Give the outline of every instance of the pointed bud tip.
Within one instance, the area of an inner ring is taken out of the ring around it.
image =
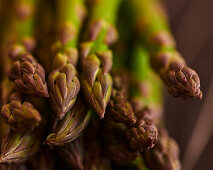
[[[105,110],[102,108],[101,110],[97,110],[96,112],[100,119],[103,119],[105,114]]]
[[[198,99],[202,99],[203,98],[203,94],[201,90],[199,88],[199,92],[195,97]]]
[[[59,120],[62,120],[64,118],[65,114],[66,113],[62,111],[57,113],[57,118],[58,116]]]

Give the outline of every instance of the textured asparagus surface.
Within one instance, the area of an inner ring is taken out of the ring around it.
[[[85,37],[84,42],[80,43],[81,67],[82,65],[80,79],[83,92],[86,99],[90,104],[91,107],[93,108],[100,118],[103,118],[105,113],[105,109],[110,98],[111,94],[112,83],[112,79],[109,73],[112,65],[112,52],[109,48],[109,45],[113,44],[118,38],[117,32],[114,26],[116,18],[117,10],[121,1],[122,0],[101,0],[96,3],[95,2],[91,5],[90,14],[88,25],[85,31]]]
[[[167,87],[168,91],[172,96],[176,97],[180,97],[184,98],[193,97],[201,99],[202,97],[202,93],[200,89],[200,81],[199,77],[195,71],[189,67],[187,65],[181,54],[177,51],[176,46],[175,40],[170,31],[165,10],[162,4],[157,0],[152,0],[148,1],[144,0],[129,0],[128,5],[132,8],[131,12],[135,22],[134,30],[139,38],[146,46],[150,50],[151,54],[151,62],[153,67],[160,76],[163,81]]]

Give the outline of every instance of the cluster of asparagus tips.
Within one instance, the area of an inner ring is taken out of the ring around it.
[[[32,36],[33,24],[36,1],[20,0],[11,3],[14,16],[9,21],[7,25],[14,26],[8,30],[11,32],[12,37],[8,36],[4,43],[9,44],[5,53],[5,58],[11,57],[12,64],[6,64],[6,68],[8,65],[9,71],[6,71],[1,86],[5,88],[1,94],[1,97],[3,106],[1,112],[2,119],[10,126],[7,126],[8,132],[3,139],[1,145],[2,146],[1,151],[0,160],[1,164],[15,164],[24,162],[37,152],[40,142],[40,136],[41,132],[38,133],[36,128],[42,120],[41,116],[38,110],[34,107],[32,103],[26,99],[27,95],[38,97],[48,97],[48,92],[45,80],[45,72],[43,68],[31,54],[35,47],[35,41]],[[8,72],[9,77],[13,82],[6,78]],[[16,89],[13,89],[15,85]]]
[[[135,109],[132,104],[130,100],[130,89],[136,87],[131,87],[132,82],[131,75],[128,71],[121,68],[120,69],[116,68],[112,73],[113,84],[112,89],[112,93],[106,112],[107,113],[106,118],[104,132],[105,130],[104,137],[105,141],[106,153],[111,160],[117,164],[120,165],[129,163],[135,159],[140,156],[140,152],[144,152],[154,147],[157,141],[158,137],[158,130],[156,126],[152,120],[147,115],[145,111],[141,110],[140,115]],[[120,58],[115,55],[115,60],[120,60]],[[118,63],[120,61],[115,61]]]
[[[134,23],[135,33],[139,36],[135,39],[139,42],[133,49],[130,60],[131,66],[129,70],[121,69],[111,71],[113,55],[110,47],[118,40],[118,34],[115,27],[117,12],[122,0],[90,0],[88,22],[81,38],[80,33],[86,13],[84,0],[56,0],[56,10],[57,39],[52,48],[53,59],[51,71],[48,77],[48,84],[45,79],[45,70],[32,55],[34,51],[36,44],[33,34],[36,0],[16,0],[14,4],[15,15],[12,20],[14,27],[14,37],[7,54],[13,63],[9,65],[8,79],[5,74],[0,87],[7,88],[1,92],[1,102],[3,106],[1,112],[2,121],[7,124],[6,128],[7,134],[3,139],[1,145],[0,164],[7,164],[7,166],[0,166],[0,169],[27,168],[28,163],[32,169],[53,169],[60,163],[52,161],[55,159],[54,151],[74,169],[84,170],[99,169],[111,170],[111,160],[116,168],[124,164],[143,170],[149,168],[153,170],[181,170],[178,145],[168,134],[162,124],[162,89],[161,84],[151,69],[150,64],[160,76],[172,96],[185,98],[190,97],[202,98],[202,93],[200,89],[200,81],[196,72],[187,66],[184,60],[176,49],[175,42],[169,30],[165,13],[157,0],[127,0],[128,7],[131,11]],[[52,118],[51,131],[44,141],[45,146],[39,146],[49,124],[42,113],[47,111],[48,105],[45,101],[48,96],[54,113]],[[116,65],[120,64],[124,67],[124,60],[117,58]],[[95,111],[99,118],[105,120],[100,120],[95,117],[91,109]],[[80,54],[78,50],[78,41],[82,38],[80,45]],[[9,164],[19,164],[16,168]],[[147,48],[137,47],[142,44]],[[88,124],[87,132],[83,133]],[[55,148],[52,153],[49,148]],[[80,86],[84,97],[80,93]],[[80,56],[80,64],[77,63]],[[3,132],[1,127],[1,138]]]

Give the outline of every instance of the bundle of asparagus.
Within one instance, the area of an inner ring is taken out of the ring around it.
[[[166,17],[159,0],[129,0],[125,1],[119,0],[57,0],[53,1],[23,0],[13,0],[10,5],[0,0],[1,5],[0,18],[5,17],[6,8],[10,8],[12,13],[2,20],[3,28],[0,33],[1,57],[1,115],[0,138],[1,144],[0,169],[20,169],[51,170],[55,169],[102,170],[120,169],[143,170],[180,170],[179,152],[178,145],[168,134],[164,125],[163,110],[162,85],[157,73],[168,88],[169,93],[174,96],[183,98],[192,97],[202,98],[199,78],[196,72],[188,67],[176,49],[174,39],[169,31]],[[40,25],[38,21],[41,16],[48,22]],[[157,74],[150,68],[153,67]],[[121,17],[117,17],[119,12]],[[44,73],[48,73],[48,78]]]

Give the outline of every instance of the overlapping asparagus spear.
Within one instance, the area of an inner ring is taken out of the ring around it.
[[[106,154],[115,164],[120,165],[126,164],[136,159],[140,154],[138,150],[132,149],[129,145],[129,143],[125,136],[125,135],[128,130],[128,128],[125,124],[112,121],[108,121],[110,120],[106,121],[104,129],[104,140],[105,146],[104,146]]]
[[[179,170],[181,169],[181,165],[179,159],[179,148],[175,140],[168,136],[167,131],[163,128],[160,129],[160,134],[159,141],[153,149],[148,151],[144,153],[144,159],[148,167],[153,170]]]
[[[82,137],[80,137],[78,138],[72,142],[69,143],[62,147],[58,147],[57,150],[57,151],[62,158],[67,161],[67,162],[73,169],[82,170],[84,169],[84,142]]]
[[[39,113],[30,102],[25,101],[24,103],[23,100],[23,95],[22,97],[20,93],[13,93],[10,98],[10,103],[6,104],[2,107],[1,116],[2,114],[3,119],[13,130],[17,132],[22,133],[30,132],[34,130],[37,125],[38,127],[40,120],[41,122],[41,116]]]
[[[157,76],[152,69],[150,65],[150,60],[149,55],[146,49],[144,48],[140,48],[139,46],[134,48],[132,53],[130,66],[132,82],[131,83],[131,102],[133,109],[135,113],[138,117],[142,116],[146,116],[157,124],[161,124],[162,114],[162,107],[163,103],[162,92],[162,85],[159,78]]]
[[[94,116],[93,116],[87,129],[86,128],[85,137],[85,141],[88,141],[86,142],[85,142],[84,167],[85,170],[89,170],[94,169],[94,170],[99,169],[108,170],[112,170],[111,163],[109,159],[104,153],[104,149],[103,142],[100,138],[101,134],[104,134],[103,131],[101,124],[103,124]]]
[[[148,0],[150,1],[142,0],[128,0],[128,7],[131,8],[131,16],[135,23],[135,31],[140,40],[144,43],[151,53],[151,62],[153,67],[157,72],[160,76],[163,81],[166,85],[171,96],[186,98],[190,97],[202,98],[202,93],[200,89],[200,82],[199,77],[195,71],[188,67],[181,54],[177,51],[174,39],[170,32],[167,20],[167,17],[161,3],[157,0]]]
[[[40,139],[35,133],[25,134],[16,133],[12,131],[9,132],[9,133],[4,139],[2,143],[2,146],[0,158],[0,163],[9,164],[14,163],[12,164],[21,163],[25,161],[30,157],[37,152],[40,143]]]
[[[91,111],[84,103],[80,96],[79,96],[74,106],[66,115],[62,120],[57,121],[57,119],[54,120],[54,124],[52,128],[52,132],[47,136],[47,138],[44,143],[45,143],[51,146],[61,146],[65,144],[66,143],[72,142],[74,140],[79,136],[80,136],[83,131],[87,125],[89,121],[91,115]]]
[[[150,169],[154,170],[163,169],[179,170],[181,166],[179,160],[179,150],[178,146],[174,140],[170,137],[168,135],[162,123],[162,91],[161,84],[158,78],[154,73],[149,64],[149,56],[147,50],[143,48],[138,48],[136,47],[134,51],[131,60],[132,64],[131,65],[131,69],[133,77],[133,82],[135,87],[132,91],[133,110],[136,112],[138,117],[143,116],[147,117],[158,124],[159,130],[160,128],[159,139],[154,148],[147,151],[143,153],[145,162]]]
[[[56,55],[53,61],[52,70],[53,70],[50,74],[48,80],[48,84],[50,97],[50,101],[53,108],[59,119],[62,119],[69,110],[74,104],[76,100],[77,95],[80,89],[80,83],[78,79],[77,74],[76,66],[78,59],[78,54],[77,45],[79,34],[83,20],[85,16],[86,11],[84,5],[84,0],[57,0],[58,24],[60,27],[58,33],[58,41],[54,45],[54,49]]]
[[[100,118],[104,118],[105,109],[109,100],[111,93],[112,83],[112,79],[109,73],[112,63],[112,53],[110,49],[109,50],[109,45],[113,44],[117,39],[117,34],[116,30],[114,26],[115,23],[117,10],[121,1],[122,0],[102,0],[95,2],[93,2],[90,11],[90,15],[87,29],[85,31],[85,37],[84,42],[80,44],[81,60],[82,73],[80,77],[81,85],[84,95],[86,99],[90,104],[90,105],[98,115]]]
[[[54,166],[55,168],[56,161],[54,151],[51,150],[47,147],[41,146],[39,150],[35,155],[31,157],[27,163],[30,165],[29,169],[40,170],[51,170],[55,169]]]
[[[9,52],[9,56],[13,61],[12,67],[9,76],[14,82],[17,88],[20,92],[32,95],[38,97],[48,97],[48,92],[46,83],[45,78],[45,72],[43,68],[34,58],[29,52],[32,52],[35,46],[35,41],[33,37],[33,22],[35,9],[34,8],[37,1],[35,0],[32,1],[28,0],[17,0],[15,4],[14,12],[16,17],[14,17],[15,27],[14,26],[15,38],[16,36],[14,43],[11,48]]]

